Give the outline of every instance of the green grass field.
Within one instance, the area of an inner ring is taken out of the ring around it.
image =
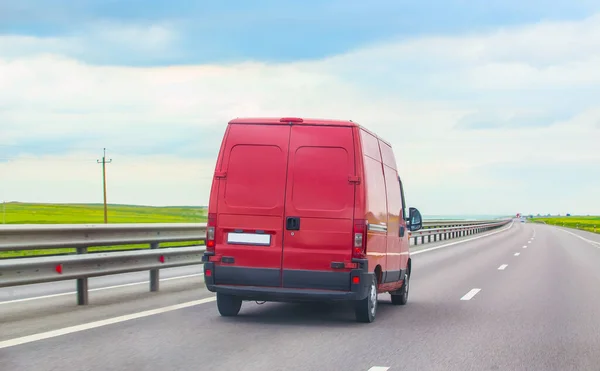
[[[600,233],[600,216],[573,216],[569,217],[546,217],[534,218],[530,221],[537,222],[543,222],[547,224],[567,227],[576,229],[585,230],[591,232]]]
[[[0,222],[6,224],[104,224],[104,209],[102,204],[46,204],[24,203],[7,203],[0,205]],[[199,207],[159,207],[128,205],[108,205],[108,223],[159,223],[206,222],[206,209]],[[35,250],[0,252],[0,258],[69,253],[74,253],[75,249],[48,249],[46,250]],[[121,250],[126,250],[144,248],[148,248],[148,245],[124,245],[120,246],[94,247],[88,251]],[[161,244],[162,247],[182,246],[196,244],[201,244],[201,241],[192,241],[188,243],[169,243]]]

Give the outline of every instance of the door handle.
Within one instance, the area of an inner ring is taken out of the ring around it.
[[[286,222],[286,229],[288,230],[292,230],[292,231],[301,229],[300,228],[300,218],[298,217],[287,217]]]

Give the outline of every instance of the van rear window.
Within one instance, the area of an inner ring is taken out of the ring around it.
[[[295,153],[293,181],[293,202],[296,209],[303,210],[319,210],[338,211],[343,210],[352,204],[354,195],[353,188],[348,186],[348,176],[353,170],[349,154],[344,147],[300,147]]]
[[[273,145],[251,145],[241,144],[233,147],[230,152],[225,193],[225,201],[228,205],[236,207],[265,208],[272,208],[283,205],[284,197],[286,176],[287,154],[280,147]]]

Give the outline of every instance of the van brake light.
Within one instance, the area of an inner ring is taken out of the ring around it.
[[[353,246],[353,250],[352,257],[358,259],[364,259],[366,256],[366,243],[367,221],[363,219],[357,219],[354,223]]]
[[[293,122],[298,123],[302,123],[303,121],[303,119],[301,118],[289,117],[285,117],[280,119],[280,122],[285,123]]]
[[[208,214],[207,229],[206,246],[206,250],[209,251],[214,251],[215,249],[216,242],[215,242],[216,220],[216,214]]]

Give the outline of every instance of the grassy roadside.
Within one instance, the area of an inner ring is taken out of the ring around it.
[[[570,228],[583,230],[596,233],[600,233],[600,216],[591,216],[587,217],[579,216],[573,216],[569,217],[547,217],[533,218],[529,221],[536,222],[542,222],[551,225],[561,226]]]
[[[25,203],[7,203],[0,205],[0,223],[11,224],[100,224],[104,223],[103,204],[47,204]],[[206,222],[206,209],[199,207],[159,207],[128,205],[108,205],[108,223],[167,223]],[[74,253],[76,249],[54,249],[0,252],[0,258],[50,255],[70,253]],[[88,251],[127,250],[148,248],[149,245],[122,245],[90,248]],[[161,244],[161,247],[181,246],[202,244],[202,241],[191,241],[182,243],[169,243]]]

